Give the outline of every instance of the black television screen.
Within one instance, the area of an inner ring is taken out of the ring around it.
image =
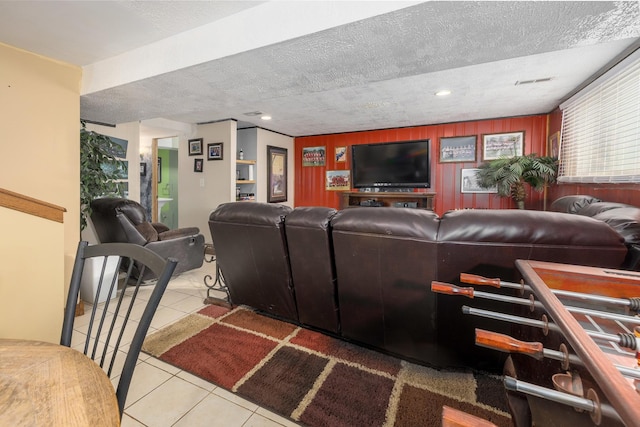
[[[352,146],[352,180],[354,188],[376,187],[381,188],[402,188],[413,187],[430,188],[430,147],[429,140],[414,141],[355,145]]]

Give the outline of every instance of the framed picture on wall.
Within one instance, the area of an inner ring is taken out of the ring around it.
[[[331,191],[337,191],[350,190],[350,170],[333,170],[331,171],[326,171],[326,190]]]
[[[223,160],[223,144],[224,143],[221,142],[217,143],[211,143],[207,145],[207,160]]]
[[[522,156],[524,152],[524,131],[518,132],[483,135],[483,160],[487,161],[497,159],[501,157],[509,157]]]
[[[274,203],[287,201],[287,149],[279,147],[267,146],[267,157],[268,161],[267,166],[267,181],[268,185],[267,202]]]
[[[194,172],[197,172],[202,173],[203,171],[203,159],[201,158],[198,158],[194,159]]]
[[[157,166],[157,181],[159,184],[162,180],[162,158],[160,157],[158,157]]]
[[[144,177],[146,174],[147,164],[144,162],[140,162],[140,176]]]
[[[477,176],[479,169],[475,168],[469,169],[461,169],[461,193],[497,193],[497,186],[486,188],[481,187],[478,183]]]
[[[335,150],[335,161],[338,162],[346,162],[346,157],[347,147],[336,147]]]
[[[464,162],[475,162],[476,158],[476,148],[477,138],[474,134],[473,136],[451,137],[446,137],[440,138],[439,162],[443,163]]]
[[[326,162],[326,147],[322,146],[316,147],[308,147],[302,148],[302,166],[325,166]]]
[[[552,157],[558,158],[559,154],[560,136],[560,132],[558,131],[553,134],[549,136],[548,143],[547,152],[547,156]]]
[[[202,138],[199,138],[195,139],[189,139],[188,142],[189,154],[190,156],[197,155],[202,155],[203,153],[203,140]]]

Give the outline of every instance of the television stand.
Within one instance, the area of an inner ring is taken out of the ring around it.
[[[344,209],[350,207],[362,206],[361,202],[373,201],[380,202],[385,207],[414,207],[420,209],[434,210],[434,201],[436,193],[431,192],[427,193],[417,192],[369,192],[347,191],[341,193],[340,205],[340,209]]]

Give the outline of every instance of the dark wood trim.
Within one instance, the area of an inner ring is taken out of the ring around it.
[[[57,222],[62,223],[64,222],[63,213],[67,211],[65,208],[33,198],[4,189],[0,188],[0,206],[36,216]]]

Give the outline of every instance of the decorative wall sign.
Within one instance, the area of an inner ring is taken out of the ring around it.
[[[202,155],[203,153],[203,141],[202,137],[197,139],[189,139],[188,142],[189,154],[190,156],[195,155]]]
[[[478,173],[479,169],[461,169],[461,193],[497,193],[497,186],[486,188],[481,187],[478,183],[476,174]]]
[[[347,147],[336,147],[335,150],[335,161],[338,162],[346,162],[346,157]]]
[[[333,170],[326,172],[326,190],[335,191],[350,190],[350,170]]]
[[[268,187],[267,202],[272,203],[287,201],[287,149],[279,147],[267,146],[267,157],[268,161],[267,168]]]
[[[524,151],[524,131],[518,132],[495,134],[491,134],[483,135],[483,160],[487,161],[497,159],[501,157],[507,157],[522,156]]]
[[[323,145],[322,147],[318,146],[319,147],[307,147],[302,149],[302,166],[325,166],[326,162],[326,149]]]
[[[476,158],[476,149],[477,137],[475,136],[449,137],[440,138],[440,153],[439,160],[441,163],[456,162],[475,162]]]

